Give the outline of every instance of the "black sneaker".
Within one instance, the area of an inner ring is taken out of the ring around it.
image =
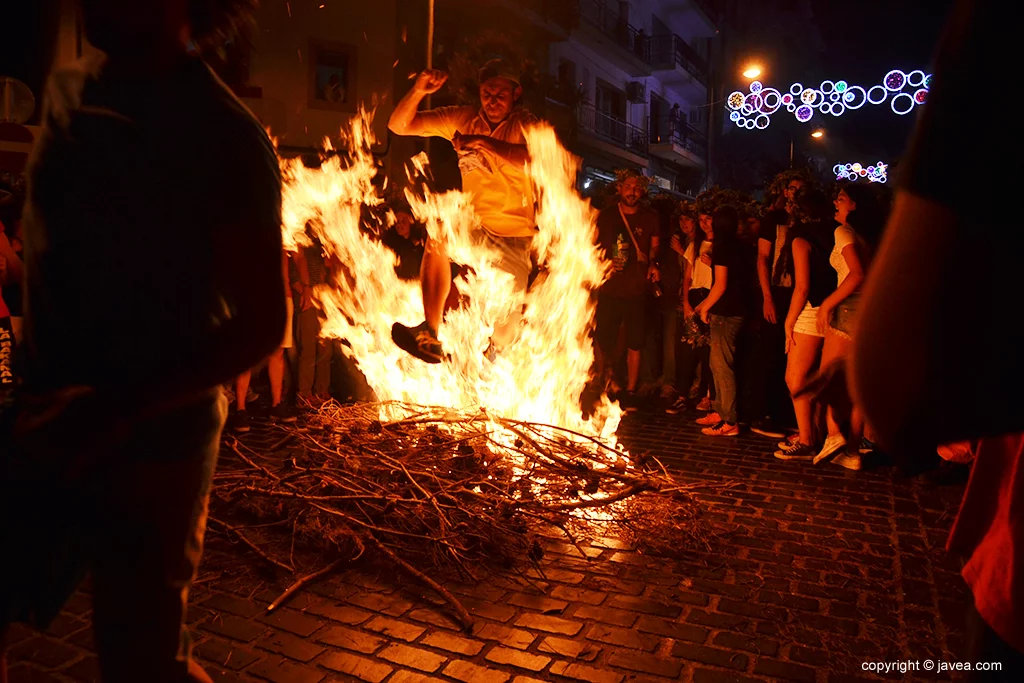
[[[244,410],[239,410],[232,417],[230,427],[230,431],[237,433],[245,433],[251,431],[251,424],[249,414]]]
[[[818,452],[814,447],[798,442],[796,442],[786,448],[782,448],[774,452],[774,457],[781,460],[804,461],[813,461]]]
[[[768,417],[760,420],[755,420],[750,427],[751,432],[767,437],[775,439],[780,439],[786,436],[785,432],[774,425]]]
[[[271,419],[276,422],[285,423],[295,423],[298,417],[292,407],[283,402],[271,408],[270,415]]]
[[[637,412],[638,408],[639,399],[635,391],[624,390],[619,392],[616,397],[623,411],[627,413]]]
[[[397,346],[415,357],[428,363],[436,364],[442,362],[443,356],[442,347],[435,333],[426,322],[411,328],[396,322],[392,328],[392,338]]]
[[[678,396],[669,406],[665,408],[665,413],[671,415],[675,415],[685,411],[687,409],[688,401],[684,396]]]

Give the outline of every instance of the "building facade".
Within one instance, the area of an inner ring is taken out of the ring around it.
[[[425,147],[453,172],[452,186],[459,182],[453,152],[442,145],[391,136],[385,124],[394,102],[407,92],[411,77],[430,61],[435,68],[457,67],[461,53],[487,32],[503,36],[535,69],[525,100],[532,110],[552,122],[570,149],[584,160],[579,189],[590,196],[613,179],[616,168],[641,169],[661,191],[693,195],[709,181],[709,122],[713,120],[714,66],[721,49],[719,8],[729,0],[435,0],[432,34],[428,0],[379,0],[371,4],[314,0],[260,3],[253,35],[228,47],[220,57],[210,56],[216,70],[276,137],[284,154],[311,152],[321,146],[324,138],[335,136],[361,104],[379,107],[375,125],[382,170],[400,183],[406,159]],[[84,47],[71,0],[52,0],[62,6],[56,64],[77,57]],[[454,81],[430,102],[434,106],[457,102]]]
[[[626,167],[642,170],[660,190],[687,195],[695,194],[704,184],[707,166],[708,96],[711,73],[709,61],[717,30],[710,5],[699,0],[576,0],[578,20],[566,40],[551,45],[548,67],[560,83],[573,84],[581,99],[575,108],[576,132],[572,145],[584,161],[582,182],[585,192],[612,180],[616,169]]]
[[[245,103],[278,140],[282,153],[300,153],[320,147],[325,137],[335,138],[361,104],[371,108],[391,91],[395,66],[396,0],[376,0],[372,3],[291,0],[287,2],[262,2],[256,14],[256,32],[249,43],[239,46],[239,54],[227,54],[225,78]],[[387,135],[385,117],[376,117],[374,130],[384,152]]]
[[[579,189],[591,197],[613,179],[616,168],[641,169],[659,190],[692,196],[705,185],[708,166],[709,95],[712,76],[711,62],[718,33],[715,10],[709,0],[511,0],[435,0],[433,66],[454,72],[450,87],[433,98],[432,106],[454,103],[459,53],[487,46],[486,33],[500,33],[507,44],[494,46],[492,52],[510,52],[541,72],[525,78],[525,105],[555,126],[568,148],[584,160]],[[399,26],[407,38],[398,47],[399,61],[414,68],[396,71],[395,94],[400,97],[408,87],[407,73],[425,66],[427,2],[399,2]],[[392,154],[406,158],[424,145],[415,141],[393,140]],[[455,168],[444,144],[430,148],[432,164]]]

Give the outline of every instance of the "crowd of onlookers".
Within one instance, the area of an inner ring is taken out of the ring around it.
[[[599,243],[612,265],[612,274],[595,295],[595,379],[590,393],[606,391],[628,411],[641,409],[701,415],[696,420],[706,436],[735,436],[745,429],[780,440],[774,456],[784,460],[833,461],[848,468],[859,469],[863,435],[862,419],[847,401],[818,405],[810,379],[847,353],[855,330],[858,291],[886,218],[888,199],[882,186],[852,183],[823,187],[802,170],[782,173],[765,189],[763,201],[735,191],[712,189],[689,201],[650,200],[645,176],[624,170],[596,221]],[[280,423],[294,423],[302,410],[315,409],[333,395],[344,400],[368,399],[372,394],[336,341],[321,338],[315,291],[328,285],[335,267],[315,238],[311,245],[281,257],[289,320],[282,344],[256,372],[265,370],[270,393],[269,416]],[[406,280],[417,280],[426,237],[406,204],[392,203],[393,221],[383,222],[377,233],[396,256],[396,274]],[[19,222],[9,219],[11,228],[0,232],[0,284],[7,306],[0,314],[16,339],[20,310]],[[256,398],[249,371],[228,388],[235,409],[228,427],[238,433],[250,430],[249,406]],[[458,293],[454,287],[449,305],[457,305]]]
[[[787,171],[775,178],[760,201],[736,191],[714,189],[699,195],[695,202],[651,203],[660,210],[645,206],[646,180],[636,172],[621,172],[615,194],[601,210],[598,221],[599,240],[613,266],[613,273],[597,294],[596,336],[598,388],[617,397],[626,410],[652,409],[674,414],[691,411],[702,414],[696,420],[707,437],[735,436],[745,429],[780,440],[774,454],[779,459],[818,462],[827,459],[852,470],[861,468],[861,451],[871,446],[863,437],[863,421],[849,400],[830,396],[827,402],[816,400],[816,376],[847,354],[856,329],[858,291],[887,217],[889,198],[882,186],[842,182],[829,188],[813,181],[805,171]]]

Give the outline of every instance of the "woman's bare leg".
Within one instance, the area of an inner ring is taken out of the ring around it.
[[[788,353],[786,372],[786,382],[791,394],[804,386],[818,366],[819,353],[823,345],[823,338],[795,333],[795,340]],[[813,399],[807,396],[792,399],[801,443],[810,446],[815,444],[813,422]]]

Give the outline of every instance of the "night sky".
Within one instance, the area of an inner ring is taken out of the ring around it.
[[[952,2],[948,0],[741,0],[740,11],[746,20],[739,44],[740,62],[761,61],[767,70],[761,81],[782,90],[794,82],[817,86],[824,80],[844,80],[866,88],[879,83],[887,72],[895,68],[908,72],[919,68],[931,74],[930,63]],[[799,124],[786,111],[776,114],[768,131],[731,131],[744,137],[744,142],[776,158],[788,156],[790,132],[797,141],[797,149],[824,155],[829,165],[841,162],[896,162],[906,146],[916,118],[913,113],[905,116],[894,115],[887,102],[877,106],[867,105],[838,117],[816,114],[809,124]],[[818,126],[827,130],[823,141],[811,141],[808,134]],[[729,86],[745,90],[744,83],[738,82]]]
[[[866,87],[879,82],[884,74],[895,68],[910,71],[919,68],[931,74],[930,63],[951,4],[950,0],[930,0],[926,2],[901,0],[811,0],[825,50],[819,68],[811,69],[817,80],[842,78]],[[902,153],[914,124],[915,115],[899,116],[893,113],[887,103],[876,107],[866,106],[837,118],[829,116],[817,118],[827,130],[832,145],[850,153],[885,155],[890,162]]]

